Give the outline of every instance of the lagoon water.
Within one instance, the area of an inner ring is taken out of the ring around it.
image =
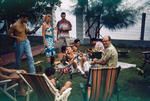
[[[123,39],[127,40],[125,39],[136,40],[140,40],[141,28],[141,19],[143,18],[140,17],[137,22],[134,26],[130,26],[130,27],[119,30],[113,31],[109,30],[105,28],[102,29],[101,33],[102,35],[107,34],[108,34],[114,39]],[[145,28],[145,33],[144,40],[150,41],[150,24],[149,26],[150,22],[150,14],[148,14],[146,15]]]

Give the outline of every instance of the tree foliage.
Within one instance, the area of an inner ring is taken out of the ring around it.
[[[137,9],[136,9],[132,7],[128,7],[125,5],[123,5],[123,0],[83,0],[84,1],[89,1],[86,3],[84,3],[84,7],[82,4],[82,2],[80,3],[81,0],[78,0],[78,5],[81,5],[80,7],[83,8],[87,8],[86,12],[83,13],[86,15],[86,21],[92,21],[96,23],[97,23],[96,32],[95,34],[99,33],[101,28],[104,26],[105,27],[109,29],[114,30],[123,28],[127,27],[136,23],[136,17],[138,12]],[[92,28],[92,25],[89,25],[90,28]],[[78,8],[79,6],[77,6],[77,7]]]
[[[3,28],[0,29],[0,32],[6,31],[11,23],[12,23],[18,18],[20,14],[24,13],[28,15],[29,17],[30,22],[33,23],[39,23],[41,19],[43,14],[47,13],[47,10],[51,11],[52,9],[52,8],[61,3],[60,0],[0,0],[0,23],[2,19],[3,20],[7,21],[8,22],[4,24]]]
[[[28,13],[28,14],[32,19],[33,15],[38,16],[35,14],[44,13],[44,11],[46,8],[48,4],[52,6],[56,5],[56,4],[61,1],[58,0],[1,0],[0,3],[0,19],[4,19],[11,20],[16,18],[19,14],[24,13]]]
[[[122,1],[124,0],[97,0],[94,2],[92,2],[89,8],[89,11],[87,16],[90,18],[95,18],[93,17],[95,16],[99,16],[99,19],[98,19],[100,22],[101,26],[105,26],[106,28],[113,29],[118,29],[122,28],[127,27],[130,25],[131,25],[135,24],[136,20],[135,21],[137,12],[134,8],[129,7],[131,8],[126,8],[126,7],[122,5]],[[94,15],[94,16],[90,16],[93,15]]]
[[[36,0],[1,0],[0,5],[0,13],[1,19],[13,19],[14,18],[19,14],[23,12],[26,12],[32,9],[33,5],[34,6],[36,2]]]

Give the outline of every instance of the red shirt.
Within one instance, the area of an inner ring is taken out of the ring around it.
[[[57,28],[59,33],[67,33],[72,29],[72,25],[71,25],[70,21],[66,20],[67,19],[64,19],[60,20],[57,24]]]

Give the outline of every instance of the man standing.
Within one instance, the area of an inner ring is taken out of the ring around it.
[[[24,53],[26,54],[24,55],[26,55],[29,68],[29,72],[31,73],[35,73],[35,70],[33,57],[32,55],[30,43],[27,37],[27,34],[31,33],[30,32],[28,28],[27,30],[27,25],[26,25],[28,18],[29,17],[25,14],[22,14],[18,20],[13,24],[11,26],[9,30],[9,36],[15,39],[16,49],[16,67],[19,69],[21,66],[21,58]]]
[[[104,44],[104,53],[102,54],[102,58],[98,60],[96,59],[93,60],[91,64],[99,64],[103,66],[112,67],[116,67],[117,66],[118,58],[118,54],[116,48],[112,45],[111,41],[111,37],[109,36],[104,36],[102,40],[103,46]]]
[[[63,12],[61,14],[61,18],[63,18],[59,21],[58,22],[56,28],[57,26],[57,36],[60,40],[61,42],[61,40],[65,42],[62,42],[63,45],[65,45],[69,46],[70,42],[70,40],[69,31],[72,30],[72,26],[70,22],[71,21],[66,20],[65,16],[66,18],[66,14],[67,13]]]

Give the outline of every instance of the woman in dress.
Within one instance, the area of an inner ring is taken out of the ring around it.
[[[42,25],[42,31],[43,41],[45,49],[45,53],[47,58],[48,64],[49,62],[52,66],[54,63],[54,57],[56,53],[55,51],[54,42],[54,35],[53,31],[54,33],[54,28],[52,27],[52,23],[51,19],[52,19],[51,15],[47,14],[46,16],[45,14],[43,21],[44,19],[44,21]]]

